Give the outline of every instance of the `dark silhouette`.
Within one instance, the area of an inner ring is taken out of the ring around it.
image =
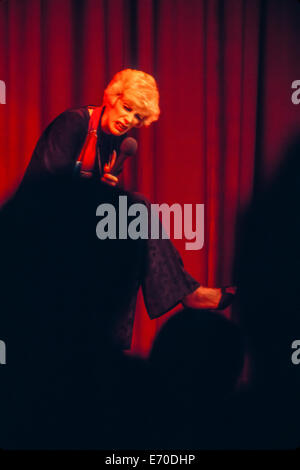
[[[228,432],[227,425],[224,421],[227,402],[234,392],[243,366],[243,343],[237,326],[219,314],[209,311],[185,309],[171,318],[158,334],[152,349],[149,359],[156,377],[156,384],[154,388],[158,389],[158,383],[162,395],[154,405],[154,445],[163,448],[217,448],[221,446],[224,439],[224,429]],[[155,428],[155,418],[157,424]]]
[[[129,419],[129,409],[132,417],[140,406],[135,396],[143,387],[143,369],[141,361],[122,356],[123,339],[127,337],[128,309],[136,292],[143,267],[143,240],[99,240],[96,236],[96,209],[99,203],[108,202],[117,207],[119,190],[95,183],[56,177],[45,179],[22,188],[0,213],[1,253],[1,338],[7,344],[7,364],[1,368],[1,448],[112,448],[116,445],[135,447],[135,431],[139,418],[133,424]],[[142,419],[143,413],[139,410],[138,416]]]
[[[300,338],[300,299],[299,295],[300,229],[299,207],[300,195],[300,137],[293,140],[282,156],[282,163],[271,182],[256,194],[252,204],[242,218],[239,230],[239,248],[236,254],[236,271],[239,287],[239,318],[247,339],[251,362],[251,374],[249,391],[240,397],[237,427],[237,446],[250,448],[296,448],[300,442],[300,433],[297,428],[300,415],[299,395],[300,391],[300,367],[292,363],[292,342]]]

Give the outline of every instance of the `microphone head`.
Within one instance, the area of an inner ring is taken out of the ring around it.
[[[138,146],[137,142],[134,138],[130,137],[126,137],[121,144],[120,149],[120,153],[124,154],[128,156],[134,156],[137,150],[137,146]]]

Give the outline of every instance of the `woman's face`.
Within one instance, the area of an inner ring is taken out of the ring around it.
[[[138,111],[135,105],[128,100],[124,97],[123,97],[116,100],[113,106],[109,103],[105,106],[105,110],[101,122],[101,126],[103,131],[107,133],[112,134],[119,136],[124,134],[134,127],[140,126],[145,116]]]

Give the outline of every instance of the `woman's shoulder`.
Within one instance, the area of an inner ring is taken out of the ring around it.
[[[69,129],[71,133],[80,131],[85,132],[87,128],[89,120],[89,115],[88,106],[83,106],[75,108],[69,108],[60,113],[49,123],[45,129],[44,134],[46,136],[50,133],[63,132],[67,133]]]
[[[76,119],[80,118],[85,120],[89,118],[89,112],[88,110],[89,106],[80,106],[82,107],[70,108],[69,108],[58,114],[54,120],[51,122],[53,122],[58,119]]]
[[[78,107],[70,108],[65,110],[59,114],[50,122],[49,127],[52,127],[52,125],[56,125],[68,126],[69,124],[73,127],[74,126],[80,126],[82,125],[85,129],[88,124],[90,117],[92,114],[93,110],[101,107],[98,105],[87,105]]]

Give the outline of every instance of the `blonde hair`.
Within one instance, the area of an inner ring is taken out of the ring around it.
[[[159,104],[159,93],[155,79],[150,75],[142,71],[130,69],[125,69],[114,75],[104,92],[103,103],[105,105],[109,103],[113,107],[118,98],[125,98],[137,107],[140,112],[146,114],[139,127],[143,125],[148,126],[153,122],[157,121],[160,113]]]

